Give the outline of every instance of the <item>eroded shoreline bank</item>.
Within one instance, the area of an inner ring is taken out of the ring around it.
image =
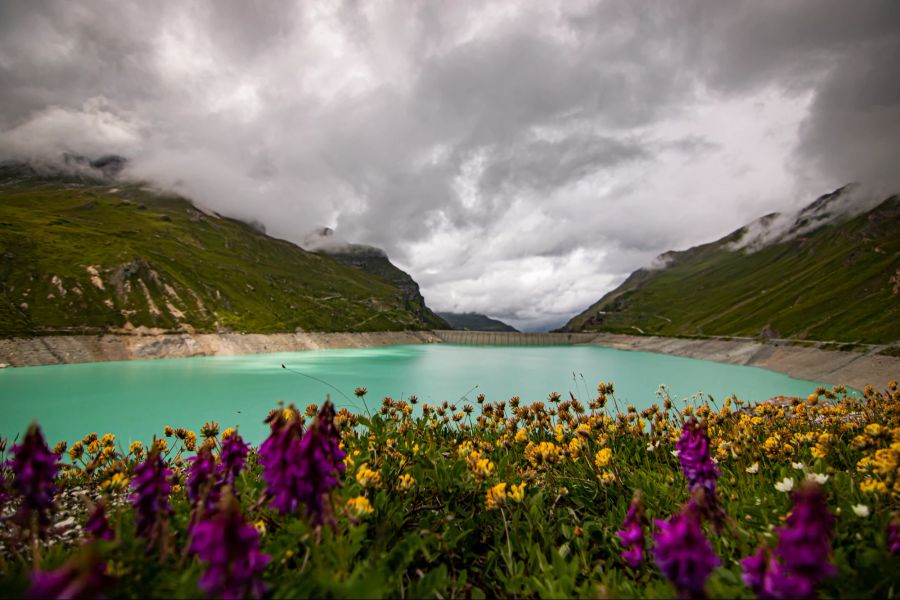
[[[706,340],[610,334],[517,334],[461,336],[429,331],[407,331],[403,332],[244,334],[233,333],[199,334],[58,336],[0,339],[0,362],[14,367],[93,362],[223,355],[253,354],[340,348],[361,348],[408,344],[432,343],[525,344],[532,343],[589,344],[624,350],[641,351],[708,360],[722,363],[760,367],[796,378],[848,386],[861,389],[868,384],[883,388],[891,379],[900,379],[900,358],[854,352],[830,351],[805,347],[730,340]],[[547,341],[548,336],[560,336],[558,340]]]

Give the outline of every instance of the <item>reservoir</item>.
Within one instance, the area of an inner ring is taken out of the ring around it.
[[[263,420],[279,402],[293,403],[302,410],[309,403],[321,404],[328,394],[336,405],[362,413],[366,410],[353,393],[356,387],[367,387],[366,404],[374,413],[385,396],[406,400],[414,394],[421,403],[455,402],[460,410],[466,401],[476,407],[479,392],[491,403],[519,395],[523,404],[545,400],[552,391],[567,399],[570,393],[586,405],[595,395],[598,382],[612,382],[620,409],[631,403],[640,410],[658,401],[659,385],[666,385],[673,399],[688,401],[696,394],[711,395],[719,405],[728,394],[753,403],[778,395],[807,395],[820,384],[761,369],[651,353],[623,351],[597,346],[480,346],[445,344],[420,344],[361,349],[341,349],[268,354],[59,365],[0,369],[0,434],[11,439],[37,420],[51,445],[60,440],[74,441],[91,432],[113,433],[124,447],[132,440],[149,441],[167,425],[198,431],[205,421],[217,421],[223,429],[236,426],[246,439],[259,444],[268,432]]]

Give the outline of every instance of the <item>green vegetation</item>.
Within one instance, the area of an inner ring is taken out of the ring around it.
[[[752,598],[740,562],[763,547],[775,548],[793,527],[792,548],[817,568],[787,575],[812,580],[823,598],[897,597],[900,586],[899,524],[900,390],[894,382],[882,393],[867,387],[863,397],[850,397],[840,388],[753,407],[731,397],[718,405],[678,405],[661,389],[659,403],[640,413],[629,407],[618,413],[612,384],[599,384],[596,398],[563,400],[555,393],[544,403],[486,402],[480,397],[479,405],[426,405],[416,417],[411,404],[387,398],[359,414],[310,406],[304,411],[281,407],[269,414],[270,438],[257,449],[246,449],[235,431],[210,422],[194,431],[167,427],[157,438],[122,447],[113,435],[89,434],[68,448],[22,443],[3,456],[3,483],[11,512],[31,498],[31,508],[19,511],[2,533],[6,562],[0,566],[0,597],[21,597],[45,572],[71,566],[52,575],[89,597],[204,597],[199,587],[222,579],[234,564],[262,552],[258,570],[242,569],[231,585],[233,597],[253,596],[250,580],[265,582],[274,598],[311,597],[473,598],[492,597],[616,597],[671,598],[676,594],[660,568],[660,529],[687,504],[703,514],[695,539],[684,539],[685,571],[713,598]],[[41,549],[40,572],[22,525],[45,515],[50,533],[60,518],[43,489],[61,487],[56,498],[104,498],[108,521],[88,520],[86,503],[75,509],[79,533]],[[244,534],[223,538],[218,575],[209,567],[197,523],[220,527],[221,515],[232,515]],[[638,490],[647,518],[639,521],[643,561],[628,565],[619,533]],[[708,576],[691,570],[700,538],[718,563]],[[809,488],[821,499],[821,511],[789,513]],[[317,493],[293,487],[288,465],[298,468]],[[60,472],[25,468],[38,460],[61,463]],[[696,481],[696,463],[703,462],[707,479]],[[284,510],[285,499],[297,496],[301,501]]]
[[[636,271],[620,286],[565,325],[564,331],[605,331],[634,334],[639,333],[674,336],[714,335],[783,337],[851,343],[889,343],[900,339],[900,218],[900,198],[894,195],[870,211],[844,222],[828,224],[807,233],[753,251],[733,249],[733,243],[742,237],[743,229],[713,243],[666,255],[670,260],[665,269]]]
[[[382,278],[345,265],[328,256],[308,252],[288,242],[271,238],[246,223],[203,212],[184,198],[162,194],[139,185],[59,178],[41,178],[8,166],[0,171],[0,336],[70,333],[93,333],[142,327],[168,331],[294,332],[297,328],[308,331],[366,331],[426,329],[441,321],[423,305],[412,311],[402,289]]]

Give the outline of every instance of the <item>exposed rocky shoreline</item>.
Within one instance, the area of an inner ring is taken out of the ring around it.
[[[647,336],[634,336],[614,334],[598,334],[591,343],[623,350],[642,351],[709,360],[722,363],[759,367],[786,374],[795,378],[816,381],[832,385],[840,384],[859,389],[871,384],[878,388],[884,387],[891,379],[900,380],[900,358],[857,352],[834,351],[793,345],[744,341],[710,339],[706,340]]]
[[[0,339],[0,363],[10,366],[30,366],[89,362],[222,355],[235,355],[340,348],[358,348],[420,343],[465,342],[463,338],[444,339],[443,332],[421,331],[398,332],[245,334],[232,333],[214,334],[180,334],[64,336]],[[609,334],[568,336],[558,341],[563,344],[584,343],[626,350],[651,352],[709,360],[723,363],[761,367],[797,378],[832,384],[841,384],[860,389],[869,384],[882,388],[892,379],[900,379],[900,358],[856,352],[830,351],[792,345],[729,340],[706,340]],[[494,342],[474,336],[473,343],[548,343],[543,338],[568,334],[541,334],[539,341],[532,340],[536,334],[505,333]]]
[[[0,362],[14,367],[93,362],[222,355],[240,355],[335,348],[356,348],[439,342],[439,338],[430,331],[407,331],[403,332],[243,334],[235,333],[209,334],[104,335],[86,336],[46,336],[0,339]]]

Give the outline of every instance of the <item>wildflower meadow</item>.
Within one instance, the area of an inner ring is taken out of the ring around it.
[[[900,388],[892,381],[886,389],[851,394],[843,388],[821,389],[809,396],[749,405],[734,397],[690,405],[673,401],[662,387],[656,404],[645,410],[618,404],[612,384],[601,383],[593,399],[552,395],[543,402],[473,400],[420,406],[416,398],[373,400],[358,388],[359,411],[336,410],[332,404],[275,407],[265,419],[271,433],[257,448],[245,442],[238,430],[207,422],[197,431],[169,426],[153,439],[122,447],[112,434],[91,433],[69,446],[62,442],[51,448],[36,423],[18,440],[2,443],[2,546],[0,554],[0,594],[4,597],[63,598],[213,597],[220,598],[355,597],[440,598],[517,597],[723,597],[764,598],[897,597],[900,591]],[[59,536],[62,512],[77,534]]]

